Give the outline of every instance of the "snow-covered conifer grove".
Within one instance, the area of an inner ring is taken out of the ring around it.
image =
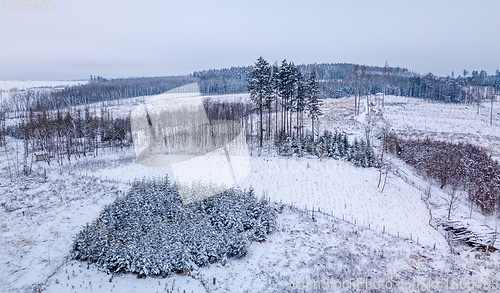
[[[166,180],[144,180],[135,182],[126,196],[118,199],[103,210],[98,218],[85,226],[75,239],[71,253],[74,258],[96,263],[111,272],[129,272],[141,275],[167,275],[173,272],[187,271],[218,261],[224,261],[230,257],[241,257],[245,255],[251,241],[264,241],[266,236],[275,229],[276,212],[267,201],[257,199],[252,190],[246,191],[232,189],[212,197],[183,206],[175,185]]]

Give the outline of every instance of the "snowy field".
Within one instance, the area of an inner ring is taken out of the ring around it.
[[[81,84],[85,84],[89,81],[84,80],[74,81],[73,80],[69,81],[44,81],[22,80],[5,80],[0,82],[0,89],[4,91],[8,91],[12,89],[17,88],[18,90],[37,89],[63,88],[67,86],[71,86]]]
[[[460,280],[482,282],[492,287],[499,273],[498,258],[489,258],[474,252],[465,252],[458,256],[451,256],[445,252],[432,250],[417,245],[413,242],[366,229],[362,229],[338,219],[324,214],[315,214],[314,221],[310,212],[284,207],[278,217],[278,231],[269,236],[266,242],[252,244],[247,256],[241,259],[232,259],[222,264],[217,263],[191,272],[187,275],[177,275],[166,278],[151,278],[139,279],[135,276],[127,275],[108,275],[98,270],[95,266],[76,261],[67,261],[46,283],[46,292],[260,292],[369,292],[371,288],[381,288],[377,292],[436,292],[436,287],[443,292],[463,292],[463,290],[452,290],[452,284],[458,285]],[[490,289],[481,290],[477,286],[474,292],[495,292]]]
[[[418,175],[413,169],[396,158],[389,156],[392,168],[388,174],[384,188],[378,186],[379,172],[376,168],[358,168],[345,161],[312,157],[296,158],[279,157],[266,152],[250,157],[251,173],[240,185],[244,188],[253,187],[257,194],[273,201],[282,211],[278,217],[278,230],[265,242],[252,244],[249,254],[241,259],[233,259],[182,275],[160,278],[139,279],[133,275],[111,275],[100,271],[93,265],[68,259],[73,238],[82,226],[96,218],[103,207],[126,192],[132,180],[147,177],[160,177],[170,172],[167,168],[149,168],[138,164],[132,147],[117,151],[102,150],[97,158],[87,157],[62,168],[42,162],[34,164],[34,174],[26,180],[15,180],[9,176],[6,150],[12,163],[16,140],[8,138],[9,144],[0,153],[0,292],[32,292],[40,289],[51,292],[274,292],[310,289],[307,282],[327,280],[342,281],[352,278],[393,282],[393,292],[437,292],[426,287],[429,280],[438,280],[441,292],[460,292],[464,290],[451,290],[452,280],[493,281],[500,277],[500,255],[497,251],[489,256],[465,246],[456,246],[458,254],[451,254],[444,233],[435,221],[446,216],[446,192]],[[388,96],[382,117],[400,134],[420,138],[428,133],[438,138],[469,142],[487,147],[497,152],[500,133],[500,114],[494,114],[494,125],[489,127],[489,104],[485,103],[478,114],[475,106],[429,103],[423,100]],[[362,117],[352,116],[353,99],[325,101],[325,119],[320,129],[342,129],[348,133],[362,137],[366,121],[366,108],[362,107]],[[463,202],[453,213],[454,218],[494,227],[495,223],[475,210],[470,220],[468,206]],[[115,115],[126,115],[144,99],[140,97],[108,105]],[[222,99],[247,100],[248,94],[217,97]],[[426,204],[423,193],[430,185],[431,197]],[[421,284],[416,290],[413,286],[401,287],[406,282]],[[472,292],[496,292],[483,288]],[[368,291],[360,287],[352,292]],[[494,109],[500,109],[500,104],[495,103]]]
[[[429,212],[421,198],[423,194],[419,189],[409,187],[407,183],[393,174],[388,176],[385,190],[381,191],[382,187],[377,188],[379,176],[379,172],[373,168],[358,168],[343,160],[308,158],[261,157],[251,157],[251,174],[241,184],[242,188],[254,188],[258,196],[264,196],[272,201],[291,205],[302,209],[320,211],[361,226],[381,232],[385,232],[403,238],[412,239],[427,246],[446,249],[447,245],[441,234],[429,225]],[[145,177],[157,177],[168,172],[168,168],[149,168],[133,163],[115,168],[104,168],[96,172],[95,176],[106,178],[126,183]]]
[[[417,138],[423,138],[428,137],[434,139],[439,139],[454,142],[466,142],[487,148],[491,151],[496,159],[500,159],[500,101],[495,101],[493,105],[493,114],[492,125],[490,125],[491,105],[490,101],[484,101],[478,111],[478,105],[448,104],[436,103],[414,98],[388,96],[386,99],[386,106],[383,111],[384,119],[389,122],[392,128],[398,133],[408,137]]]
[[[126,117],[130,115],[134,109],[140,105],[144,105],[145,101],[146,101],[152,96],[141,96],[139,97],[127,98],[123,99],[106,101],[104,104],[109,111],[116,117]],[[218,100],[218,99],[223,100],[227,102],[249,102],[249,94],[229,94],[231,95],[217,96],[203,96],[203,98]],[[101,101],[96,103],[91,103],[81,107],[87,107],[87,106],[91,109],[97,109],[96,114],[100,116],[99,112],[103,104]]]
[[[80,80],[76,81],[72,80],[66,81],[44,81],[22,80],[0,80],[0,102],[10,99],[13,93],[17,92],[30,90],[31,91],[45,91],[60,90],[68,86],[79,85],[88,83],[88,80]]]

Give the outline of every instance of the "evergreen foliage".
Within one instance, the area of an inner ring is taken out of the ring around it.
[[[307,94],[306,95],[308,100],[307,105],[308,114],[312,121],[312,127],[313,139],[314,137],[314,121],[318,119],[322,114],[320,107],[322,103],[318,100],[318,85],[316,71],[313,69],[307,82],[306,90]]]
[[[251,100],[255,103],[258,111],[259,111],[260,121],[259,131],[260,145],[262,148],[264,127],[263,124],[263,110],[265,106],[269,110],[272,100],[273,89],[272,86],[272,76],[271,67],[267,61],[263,57],[259,57],[252,71],[248,73],[248,91],[249,91]]]
[[[177,190],[169,181],[154,180],[144,181],[134,183],[129,193],[105,208],[97,219],[83,228],[75,238],[71,252],[72,258],[96,263],[111,272],[129,272],[141,275],[167,275],[174,272],[186,271],[231,257],[241,257],[246,254],[251,241],[263,241],[275,228],[276,212],[266,201],[257,199],[252,190],[246,191],[232,189],[218,195],[183,206]]]
[[[347,134],[339,132],[332,133],[326,130],[317,140],[313,141],[311,133],[307,135],[302,139],[298,137],[281,135],[276,137],[275,144],[279,154],[290,156],[294,154],[302,155],[306,154],[313,155],[320,157],[328,157],[338,159],[344,159],[351,162],[357,166],[362,167],[376,167],[381,164],[375,154],[372,146],[364,140],[355,138],[352,144],[350,144]]]

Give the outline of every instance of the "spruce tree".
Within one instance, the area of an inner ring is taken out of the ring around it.
[[[267,103],[268,97],[272,96],[271,71],[271,67],[267,61],[261,56],[258,59],[253,68],[252,72],[248,73],[248,77],[247,80],[249,84],[248,89],[251,99],[256,105],[259,112],[260,122],[260,133],[259,137],[260,141],[260,148],[263,144],[263,110]]]
[[[296,125],[297,123],[297,136],[301,138],[303,137],[303,112],[305,111],[307,104],[307,88],[308,90],[307,84],[302,75],[300,72],[297,72],[297,93],[295,101],[294,109],[296,112],[297,120]]]
[[[349,151],[350,147],[347,136],[348,135],[344,134],[342,136],[342,157],[348,159],[349,155]]]
[[[367,146],[364,140],[360,140],[359,144],[359,148],[356,155],[357,155],[358,166],[365,167],[367,166],[366,161],[366,156]]]
[[[279,132],[279,125],[278,120],[279,122],[278,113],[278,99],[280,95],[279,88],[279,80],[280,76],[279,75],[280,69],[277,63],[277,62],[271,66],[271,83],[274,97],[275,105],[275,134],[277,135]]]
[[[366,167],[372,167],[376,165],[376,158],[371,145],[369,144],[371,143],[367,143],[366,146],[365,156],[366,158]]]
[[[286,134],[291,134],[291,115],[296,92],[297,74],[298,71],[295,66],[292,62],[288,63],[285,58],[282,62],[281,68],[279,72],[279,85],[278,87],[280,95],[282,98],[282,131]]]
[[[314,137],[315,133],[314,124],[315,120],[318,120],[319,116],[323,115],[323,114],[320,108],[322,103],[318,100],[318,84],[316,72],[317,71],[313,70],[312,71],[309,78],[307,84],[307,93],[308,99],[307,108],[308,114],[311,119],[312,125],[312,136],[314,142]]]

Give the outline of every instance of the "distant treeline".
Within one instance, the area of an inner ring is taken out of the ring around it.
[[[35,110],[50,109],[55,109],[63,107],[86,104],[132,97],[161,94],[167,91],[197,81],[193,77],[189,76],[142,77],[138,78],[108,79],[91,76],[89,83],[82,85],[78,85],[67,87],[60,91],[55,91],[51,93],[43,99],[39,99],[31,108]]]
[[[248,84],[246,81],[247,73],[252,70],[252,66],[245,67],[233,67],[228,69],[208,70],[195,72],[191,75],[198,83],[200,88],[200,92],[205,95],[217,95],[239,93],[246,93]]]
[[[367,66],[344,63],[335,64],[318,64],[298,65],[297,67],[301,72],[306,73],[315,70],[319,81],[319,98],[335,98],[356,95],[363,95],[381,93],[429,99],[436,101],[458,103],[476,103],[481,100],[488,98],[488,92],[480,88],[488,87],[495,90],[497,95],[500,88],[500,73],[497,69],[494,75],[489,75],[483,70],[470,73],[464,70],[463,75],[443,77],[436,76],[431,73],[421,75],[404,68],[385,66]],[[25,99],[20,99],[23,103],[28,102],[23,108],[29,107],[35,110],[48,109],[55,109],[70,106],[147,95],[155,95],[192,82],[198,82],[202,95],[214,95],[238,93],[246,93],[248,85],[246,78],[252,67],[248,66],[211,70],[197,71],[192,74],[183,76],[171,76],[111,79],[91,76],[88,84],[67,87],[62,90],[47,93],[25,101]]]

